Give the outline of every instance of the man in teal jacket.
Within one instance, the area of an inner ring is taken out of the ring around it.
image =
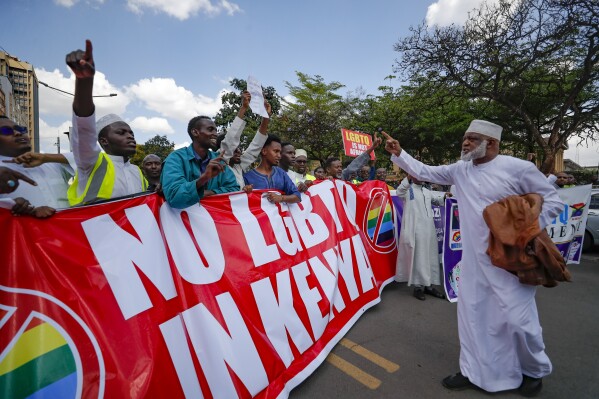
[[[192,144],[188,147],[182,148],[171,153],[166,159],[162,171],[161,180],[163,192],[168,203],[174,208],[186,208],[198,203],[202,198],[216,194],[239,191],[240,189],[234,174],[225,164],[223,158],[210,150],[216,147],[217,127],[210,118],[205,116],[199,116],[191,119],[188,125],[188,133],[192,140]]]

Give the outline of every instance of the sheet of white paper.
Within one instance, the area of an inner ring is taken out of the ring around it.
[[[254,77],[250,75],[247,80],[247,89],[251,95],[250,107],[252,111],[256,114],[266,118],[270,118],[264,106],[264,99],[261,84]]]

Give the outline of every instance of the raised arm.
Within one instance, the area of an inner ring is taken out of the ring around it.
[[[93,84],[95,72],[95,66],[93,58],[93,50],[91,40],[86,40],[86,47],[85,51],[77,50],[70,52],[66,57],[66,62],[73,72],[76,78],[74,99],[73,104],[73,110],[77,116],[84,117],[90,116],[94,113],[95,109],[92,96],[93,90]]]
[[[240,164],[243,171],[246,172],[254,161],[257,159],[267,139],[268,135],[268,129],[270,118],[262,118],[260,126],[258,130],[247,149],[245,150],[240,159]],[[269,103],[265,99],[264,104],[267,112],[270,117],[272,109]]]
[[[363,153],[357,157],[349,164],[347,168],[342,171],[342,176],[344,180],[348,180],[352,173],[357,173],[363,166],[367,164],[370,159],[370,154],[381,144],[382,140],[375,131],[373,142],[370,147]]]
[[[239,145],[241,136],[246,125],[246,123],[243,119],[249,107],[251,99],[251,95],[248,91],[244,91],[241,95],[242,103],[237,115],[233,122],[227,131],[225,138],[221,141],[220,153],[224,160],[228,163],[230,159],[233,155],[235,150]]]
[[[407,152],[403,151],[398,141],[390,136],[385,132],[381,132],[386,139],[385,149],[392,154],[391,161],[396,164],[410,175],[421,181],[425,181],[440,184],[454,184],[453,175],[452,171],[456,164],[437,166],[429,166],[411,157]]]
[[[86,40],[86,51],[78,50],[69,53],[66,57],[66,62],[73,72],[76,78],[75,85],[75,91],[73,103],[73,128],[70,137],[73,153],[77,167],[86,170],[91,170],[94,166],[101,150],[97,142],[97,136],[95,120],[95,107],[92,96],[95,71],[92,44],[90,40]]]

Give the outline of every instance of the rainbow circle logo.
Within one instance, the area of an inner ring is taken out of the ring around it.
[[[389,195],[385,189],[377,187],[370,191],[370,198],[364,216],[362,227],[370,246],[376,251],[380,253],[388,253],[394,250],[396,246],[395,227],[393,222],[395,217],[394,208]]]
[[[457,231],[453,233],[452,237],[452,241],[455,242],[460,242],[461,238],[461,236],[460,231]]]
[[[59,398],[104,397],[105,373],[102,355],[97,341],[89,328],[77,314],[58,299],[39,291],[0,286],[0,398]]]

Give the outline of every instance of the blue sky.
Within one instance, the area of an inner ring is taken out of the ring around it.
[[[85,38],[93,41],[96,66],[95,94],[118,93],[116,97],[96,99],[97,115],[114,112],[122,115],[133,126],[138,142],[142,143],[156,134],[165,134],[179,146],[189,141],[185,128],[188,120],[198,114],[214,115],[220,107],[220,94],[229,89],[228,80],[233,77],[246,79],[251,73],[265,86],[274,86],[281,95],[287,95],[285,81],[297,84],[295,71],[321,76],[327,81],[338,81],[346,85],[345,92],[362,88],[367,94],[376,94],[378,86],[390,83],[384,78],[392,73],[397,53],[393,51],[393,44],[408,33],[409,27],[426,20],[430,24],[460,23],[481,0],[373,0],[369,1],[345,0],[261,1],[231,0],[3,0],[3,34],[0,38],[0,48],[34,65],[39,80],[66,91],[73,92],[74,80],[63,59],[69,51],[84,47]],[[40,86],[41,147],[43,151],[54,152],[56,136],[69,127],[72,98]],[[585,165],[597,164],[599,154],[595,148],[570,149],[566,156]]]

